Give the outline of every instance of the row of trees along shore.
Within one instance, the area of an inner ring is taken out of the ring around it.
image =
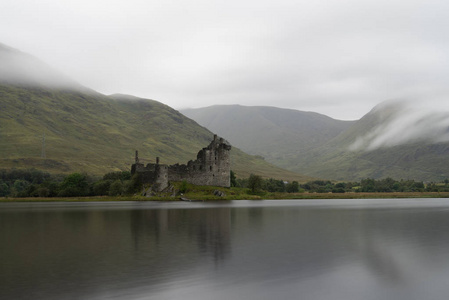
[[[237,179],[231,174],[231,186],[248,188],[253,193],[264,191],[271,192],[276,192],[299,193],[303,192],[316,193],[335,193],[358,192],[449,192],[449,179],[446,179],[442,182],[437,183],[433,182],[425,184],[424,182],[411,180],[395,180],[391,178],[379,179],[378,180],[369,178],[356,182],[332,182],[328,180],[313,180],[300,185],[297,181],[288,182],[271,178],[266,180],[260,176],[252,174],[246,179]]]
[[[67,175],[56,175],[34,169],[28,170],[18,169],[4,170],[0,170],[0,197],[74,197],[101,196],[110,195],[108,196],[131,195],[141,190],[141,184],[138,176],[132,177],[129,171],[107,173],[102,177],[96,177],[81,173],[74,173]]]
[[[123,171],[107,173],[102,177],[96,177],[80,173],[74,173],[67,175],[56,175],[34,169],[27,170],[19,169],[0,169],[0,197],[65,197],[110,196],[131,195],[141,193],[142,185],[138,176],[131,176],[130,171]],[[447,179],[442,182],[425,184],[421,181],[407,180],[395,180],[390,178],[380,179],[364,179],[359,182],[333,182],[325,180],[316,180],[301,184],[295,181],[287,182],[271,178],[265,179],[260,176],[252,174],[247,178],[237,178],[231,170],[231,187],[247,189],[249,193],[271,192],[290,193],[299,193],[303,192],[316,193],[376,192],[449,192],[449,180]]]

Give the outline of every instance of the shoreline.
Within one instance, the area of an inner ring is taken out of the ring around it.
[[[449,198],[449,192],[389,192],[383,193],[379,192],[377,193],[296,193],[292,194],[284,193],[268,193],[264,195],[230,195],[225,197],[221,197],[205,195],[184,195],[184,197],[193,201],[217,201],[240,200],[277,200],[288,199],[292,200],[315,199],[374,199],[397,198]],[[96,196],[94,197],[32,197],[20,198],[4,197],[0,198],[0,203],[11,202],[118,202],[123,201],[127,202],[134,201],[184,201],[179,197],[155,197],[133,196]]]

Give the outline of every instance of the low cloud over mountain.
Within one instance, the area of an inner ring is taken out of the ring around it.
[[[363,135],[357,137],[353,144],[349,145],[349,150],[354,151],[362,150],[369,151],[385,147],[391,147],[419,142],[428,143],[440,143],[449,141],[449,113],[444,111],[437,111],[433,108],[425,106],[425,101],[416,101],[390,101],[382,103],[373,109],[372,114],[378,114],[378,122],[375,126]]]

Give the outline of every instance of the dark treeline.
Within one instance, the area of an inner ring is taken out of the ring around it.
[[[137,176],[132,177],[129,171],[112,172],[107,174],[102,177],[93,177],[86,174],[78,173],[74,173],[67,175],[55,175],[34,169],[28,170],[21,170],[13,169],[11,170],[0,170],[0,197],[72,197],[95,196],[105,196],[103,195],[115,196],[129,194],[134,194],[140,190],[141,185]]]
[[[130,171],[123,171],[107,173],[102,177],[94,177],[80,173],[74,173],[67,175],[55,175],[34,169],[26,170],[12,169],[8,170],[2,169],[0,173],[0,197],[68,197],[132,195],[141,192],[142,185],[138,176],[131,177]],[[376,180],[368,178],[357,182],[340,182],[336,183],[325,180],[316,180],[301,184],[295,181],[288,182],[271,178],[267,179],[252,174],[247,178],[236,178],[234,172],[231,171],[231,186],[249,189],[251,193],[269,192],[292,193],[304,192],[317,193],[375,192],[449,192],[449,179],[439,183],[429,183],[425,184],[421,181],[407,180],[398,181],[390,178]]]
[[[231,186],[238,187],[246,188],[250,189],[252,193],[263,191],[272,192],[282,192],[295,193],[300,191],[300,186],[298,182],[294,181],[290,183],[282,180],[273,179],[273,178],[268,179],[264,179],[260,176],[252,174],[248,178],[244,179],[240,179],[235,178],[234,174],[231,170]]]
[[[286,182],[282,180],[277,180],[272,178],[268,179],[264,179],[260,176],[251,174],[249,178],[243,179],[234,179],[231,173],[231,183],[233,186],[246,188],[250,189],[252,193],[261,191],[272,192],[286,192],[291,193],[300,192],[323,193],[335,193],[358,192],[449,192],[449,180],[447,179],[439,183],[429,183],[425,184],[421,181],[407,180],[395,180],[391,178],[379,179],[378,180],[369,178],[361,180],[360,182],[340,182],[336,183],[326,180],[316,180],[301,184],[295,181],[291,182]]]

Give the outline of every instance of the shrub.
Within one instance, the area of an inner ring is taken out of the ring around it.
[[[123,194],[123,184],[120,180],[116,180],[110,185],[109,194],[111,196],[118,196]]]
[[[179,192],[182,193],[186,193],[188,189],[188,185],[186,181],[184,179],[181,183],[180,187],[179,188]]]

